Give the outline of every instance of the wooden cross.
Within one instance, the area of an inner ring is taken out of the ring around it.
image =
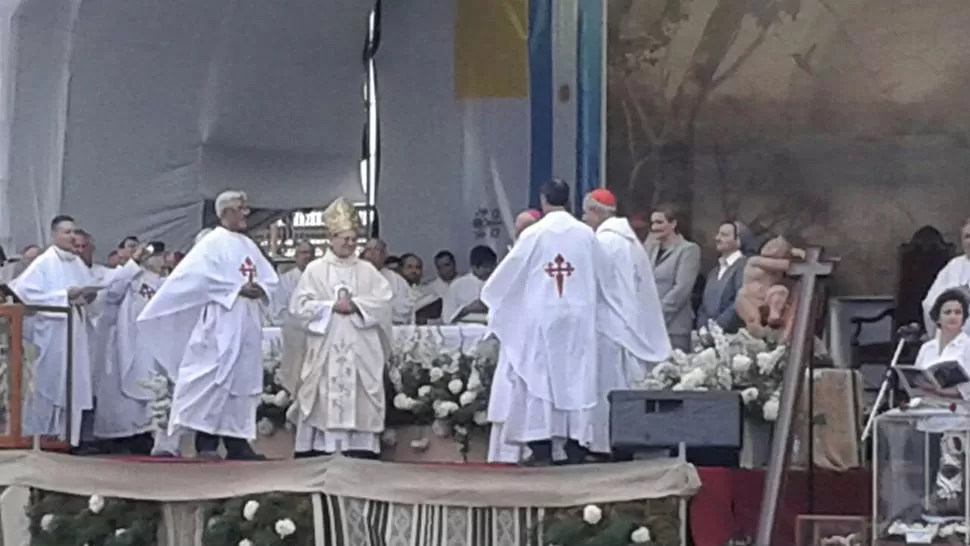
[[[252,260],[248,256],[242,265],[241,265],[239,270],[241,274],[248,277],[248,281],[251,283],[253,282],[256,270],[255,266]]]
[[[570,276],[575,270],[570,262],[566,261],[562,254],[557,254],[553,261],[548,263],[545,270],[548,276],[554,278],[557,286],[557,289],[560,299],[562,296],[565,278]]]
[[[791,443],[791,427],[804,373],[803,365],[806,360],[806,349],[810,350],[807,358],[813,358],[810,347],[814,345],[814,321],[813,314],[816,279],[832,275],[838,259],[821,260],[822,247],[811,247],[806,250],[806,259],[794,262],[789,266],[788,276],[799,278],[797,306],[788,362],[784,372],[778,415],[772,440],[771,454],[764,485],[760,517],[754,546],[772,546],[772,534]],[[808,453],[808,465],[814,465],[813,454]]]

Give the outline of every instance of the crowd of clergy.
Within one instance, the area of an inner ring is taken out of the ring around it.
[[[25,344],[36,349],[31,391],[25,394],[24,434],[61,436],[80,454],[110,452],[180,457],[183,436],[193,435],[196,455],[203,458],[260,459],[250,443],[256,438],[256,412],[263,389],[262,327],[269,322],[281,326],[283,346],[279,380],[292,399],[287,416],[294,428],[294,452],[298,458],[332,454],[377,458],[386,415],[385,371],[395,324],[478,322],[501,344],[487,412],[491,428],[489,461],[530,464],[577,463],[610,451],[608,393],[635,385],[653,364],[667,359],[673,347],[688,350],[690,331],[713,320],[729,331],[740,326],[733,309],[747,254],[756,251],[749,229],[735,220],[722,223],[714,237],[720,260],[704,281],[699,281],[700,248],[680,234],[678,210],[659,206],[648,219],[618,217],[616,198],[607,189],[594,190],[583,199],[581,220],[570,213],[569,185],[553,179],[541,188],[541,210],[526,210],[515,219],[514,240],[500,261],[494,249],[480,245],[469,251],[470,272],[458,276],[455,255],[445,250],[433,257],[437,278],[422,284],[423,262],[412,253],[390,258],[386,243],[374,238],[358,249],[360,226],[356,209],[340,198],[323,213],[330,237],[321,257],[310,243],[297,243],[294,267],[282,274],[247,233],[249,210],[244,192],[226,191],[214,202],[220,225],[200,233],[185,256],[128,236],[112,251],[108,265],[93,263],[94,240],[68,216],[58,216],[50,223],[50,247],[29,246],[2,271],[14,295],[27,304],[70,308],[71,313],[38,313],[24,323]],[[970,284],[970,223],[963,228],[965,255],[954,259],[941,273],[926,299],[930,306],[945,289]],[[73,323],[72,358],[68,366],[68,320]]]

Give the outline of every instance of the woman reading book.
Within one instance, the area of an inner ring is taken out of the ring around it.
[[[923,421],[917,424],[917,428],[926,432],[940,434],[940,457],[934,487],[923,519],[929,523],[942,523],[962,520],[964,499],[963,482],[963,460],[965,447],[962,441],[963,432],[970,429],[970,418],[962,404],[955,406],[949,403],[947,408],[941,408],[941,415],[929,416]],[[939,295],[930,311],[930,317],[937,326],[936,336],[922,345],[915,363],[916,367],[925,370],[935,367],[943,367],[952,362],[958,363],[966,374],[970,376],[970,338],[962,329],[968,317],[970,304],[964,291],[950,288]],[[942,388],[927,381],[921,381],[918,387],[931,396],[956,400],[970,400],[970,383],[965,382],[955,385],[949,382]]]

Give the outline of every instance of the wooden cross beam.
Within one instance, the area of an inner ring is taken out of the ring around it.
[[[788,362],[784,372],[778,415],[774,428],[770,459],[763,492],[760,517],[754,546],[772,546],[771,539],[791,443],[791,428],[804,374],[803,367],[806,360],[806,350],[813,345],[808,342],[814,340],[813,310],[816,282],[818,278],[831,275],[838,260],[821,260],[822,247],[811,247],[806,250],[805,260],[791,263],[788,274],[799,279],[797,306]],[[813,454],[808,453],[809,465],[814,465]]]

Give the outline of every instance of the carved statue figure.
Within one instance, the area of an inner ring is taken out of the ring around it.
[[[784,312],[788,301],[789,289],[785,282],[787,273],[793,258],[805,259],[805,250],[795,248],[783,236],[778,236],[764,243],[759,255],[748,258],[743,274],[743,281],[735,302],[735,308],[739,318],[743,321],[748,332],[757,337],[762,336],[765,325],[771,328],[778,328],[782,326]]]

